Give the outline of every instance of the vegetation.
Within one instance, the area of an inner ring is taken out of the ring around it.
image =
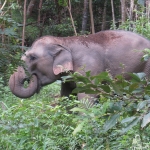
[[[20,63],[20,57],[25,49],[30,46],[35,39],[46,34],[57,36],[68,36],[93,33],[101,30],[110,29],[120,29],[129,30],[143,35],[150,39],[149,6],[149,2],[145,3],[145,0],[117,0],[113,1],[103,0],[86,0],[82,1],[74,0],[70,1],[64,0],[39,0],[41,1],[31,0],[26,3],[22,0],[1,0],[0,3],[0,149],[11,150],[54,150],[78,150],[82,149],[87,150],[138,150],[146,150],[150,149],[150,129],[149,125],[150,121],[150,83],[143,73],[133,74],[129,75],[133,78],[129,81],[126,81],[121,74],[112,79],[108,72],[104,72],[92,78],[89,71],[84,77],[76,73],[72,75],[72,79],[77,83],[77,87],[73,93],[82,92],[99,94],[98,103],[92,107],[90,103],[85,99],[77,101],[76,97],[72,95],[68,98],[64,97],[60,98],[59,94],[60,88],[60,83],[58,82],[43,88],[40,94],[35,95],[29,99],[20,99],[12,95],[7,85],[10,75]],[[150,56],[150,50],[145,49],[142,61],[147,61]],[[22,28],[25,27],[25,35],[22,37]],[[21,10],[26,7],[26,12]],[[108,84],[102,84],[104,80]],[[22,23],[25,18],[26,22]]]
[[[72,96],[69,98],[59,98],[58,90],[59,86],[58,83],[45,87],[42,92],[41,90],[42,96],[36,95],[29,100],[25,100],[17,98],[10,93],[7,86],[3,93],[3,99],[1,102],[0,119],[0,148],[9,150],[18,149],[51,149],[83,149],[87,150],[92,149],[109,149],[113,150],[120,149],[138,149],[146,150],[150,148],[149,121],[150,123],[149,116],[150,118],[149,105],[150,101],[148,96],[149,92],[149,84],[142,73],[136,74],[130,74],[133,78],[130,82],[123,79],[121,75],[114,80],[105,72],[102,73],[97,76],[93,77],[90,76],[90,72],[87,72],[87,76],[85,77],[75,74],[73,76],[74,80],[80,83],[74,91],[75,92],[83,91],[87,93],[96,93],[100,94],[99,103],[92,107],[90,107],[90,103],[84,99],[80,102],[76,100],[76,97]],[[101,84],[101,81],[109,81],[108,85]],[[91,81],[95,81],[93,85]]]

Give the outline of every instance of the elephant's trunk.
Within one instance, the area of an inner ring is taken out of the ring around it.
[[[36,76],[34,75],[33,74],[30,80],[30,82],[27,88],[24,87],[24,83],[26,79],[26,75],[24,70],[23,67],[18,67],[17,72],[14,72],[14,74],[12,74],[9,80],[9,85],[10,89],[14,95],[15,95],[20,98],[26,98],[30,97],[35,94],[38,88],[38,81]]]

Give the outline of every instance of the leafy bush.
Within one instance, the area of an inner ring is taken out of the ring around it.
[[[67,114],[65,109],[64,108],[60,106],[52,107],[48,102],[44,101],[37,101],[31,100],[30,102],[26,101],[20,100],[17,104],[4,111],[1,111],[0,119],[1,117],[0,126],[1,130],[0,131],[0,149],[19,149],[17,150],[24,149],[48,149],[50,150],[55,149],[53,150],[60,149],[68,149],[69,145],[68,141],[70,141],[72,136],[71,135],[71,133],[73,129],[73,124],[68,125],[68,122],[72,123],[72,118],[73,114]],[[68,133],[70,136],[67,137]]]
[[[63,37],[70,35],[68,36],[74,35],[74,31],[72,27],[71,20],[70,18],[64,18],[60,24],[57,23],[57,25],[53,20],[49,19],[50,26],[45,27],[44,31],[44,35],[48,35],[59,36],[65,36]]]
[[[7,82],[10,75],[16,66],[18,66],[18,65],[20,61],[20,51],[21,47],[20,45],[21,41],[20,37],[17,32],[18,28],[18,27],[20,24],[18,23],[13,19],[12,18],[8,12],[9,9],[14,9],[14,3],[10,3],[12,4],[7,8],[7,7],[3,10],[5,11],[0,12],[0,75],[3,79],[3,80],[4,85],[7,85]]]
[[[40,149],[45,150],[62,149],[69,150],[82,149],[86,150],[93,149],[109,149],[113,150],[120,149],[137,149],[141,148],[142,150],[150,148],[150,144],[149,113],[149,83],[146,79],[143,73],[131,74],[133,80],[127,81],[120,75],[113,80],[106,71],[96,76],[92,77],[88,71],[84,77],[76,73],[73,76],[73,80],[77,82],[77,87],[74,92],[96,93],[101,95],[98,103],[91,108],[89,102],[85,99],[78,101],[76,99],[73,95],[69,98],[59,98],[59,92],[60,88],[59,84],[55,84],[47,86],[42,90],[40,95],[36,95],[27,100],[17,98],[10,93],[8,88],[4,89],[2,95],[2,99],[0,102],[0,149],[12,150],[15,149],[21,150]],[[103,84],[102,81],[106,81],[110,84]],[[72,113],[69,112],[71,108]]]
[[[10,93],[8,93],[8,89],[3,91],[10,95],[6,97],[9,98],[3,97],[4,99],[0,101],[0,149],[12,150],[16,149],[21,150],[21,149],[25,150],[34,149],[52,150],[61,149],[70,149],[70,148],[74,149],[74,147],[78,147],[79,145],[78,139],[73,137],[72,132],[75,126],[75,125],[72,121],[75,115],[75,114],[68,113],[66,107],[71,107],[71,108],[75,106],[77,102],[75,101],[70,102],[69,98],[63,98],[58,100],[50,97],[50,95],[58,96],[58,90],[59,86],[55,84],[51,85],[53,86],[49,86],[43,89],[43,95],[37,98],[36,95],[29,100],[25,100],[17,98]],[[53,90],[50,92],[49,90]],[[49,102],[53,100],[53,102]]]
[[[73,80],[75,80],[77,84],[77,88],[73,92],[77,93],[96,94],[100,94],[99,104],[91,108],[83,108],[79,107],[71,109],[74,112],[79,112],[83,114],[83,116],[79,116],[77,120],[80,122],[76,128],[73,133],[77,135],[79,131],[80,132],[91,133],[85,137],[90,138],[86,142],[86,147],[94,146],[98,141],[98,143],[94,149],[99,149],[99,145],[106,147],[108,146],[112,149],[116,149],[120,144],[120,150],[123,145],[117,142],[116,139],[118,140],[127,133],[127,135],[132,127],[140,137],[144,136],[145,137],[147,133],[147,128],[150,122],[149,117],[150,119],[150,110],[149,112],[150,104],[150,86],[149,82],[146,78],[144,73],[128,74],[133,78],[129,81],[125,80],[122,75],[116,76],[114,80],[107,72],[103,72],[95,76],[90,76],[90,72],[86,72],[86,76],[85,77],[77,73],[73,75]],[[149,136],[145,140],[147,144],[146,147],[150,145],[149,140]],[[133,141],[128,141],[127,145],[131,147]],[[100,142],[99,137],[103,137]]]

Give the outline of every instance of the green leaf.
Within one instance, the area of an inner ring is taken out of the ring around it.
[[[137,75],[141,80],[145,77],[146,77],[146,74],[143,72],[139,72],[141,73],[136,73]]]
[[[148,95],[144,95],[144,100],[149,100],[150,102],[150,96]]]
[[[104,126],[104,131],[106,132],[113,127],[114,127],[117,121],[120,116],[120,114],[113,114],[115,115],[111,116],[109,120],[107,120]]]
[[[149,57],[148,53],[147,55],[146,53],[142,58],[141,60],[144,61],[148,61]]]
[[[113,101],[110,105],[110,108],[108,110],[111,112],[121,111],[122,109],[122,105],[124,105],[120,102],[117,102],[113,103]]]
[[[105,91],[105,92],[109,93],[111,91],[109,86],[107,85],[102,85],[99,87]]]
[[[84,87],[87,89],[92,89],[90,88],[96,89],[98,87],[96,85],[92,84],[88,84]]]
[[[85,122],[84,121],[82,122],[74,129],[73,134],[74,135],[75,135],[82,130],[83,127]]]
[[[14,28],[12,26],[11,28],[7,28],[5,29],[3,34],[10,36],[16,36],[17,34],[14,30]]]
[[[81,109],[81,108],[76,107],[72,109],[69,111],[78,112],[86,113],[86,110],[85,109]]]
[[[136,125],[137,125],[137,124],[141,119],[141,117],[136,118],[138,117],[136,117],[133,121],[126,126],[126,128],[123,128],[121,132],[123,134],[129,130]]]
[[[141,127],[144,128],[149,122],[150,124],[150,112],[144,116],[142,122]]]
[[[119,95],[123,95],[123,91],[122,93],[120,85],[118,85],[114,83],[111,84],[115,92]]]
[[[82,76],[78,75],[80,76],[76,76],[77,80],[77,81],[85,83],[85,84],[90,83],[91,83],[89,79],[86,77]]]
[[[100,83],[99,79],[97,78],[95,78],[94,83],[94,85],[99,85]]]
[[[96,79],[98,79],[100,81],[111,81],[110,76],[109,78],[108,72],[101,72],[101,73],[95,76],[91,77],[91,80]]]
[[[133,91],[134,94],[143,92],[145,90],[142,88],[138,88]]]
[[[139,84],[138,83],[134,83],[130,85],[129,88],[129,92],[131,93],[132,92],[139,87]]]
[[[129,74],[132,78],[132,80],[130,81],[135,82],[139,82],[147,75],[143,72],[139,73],[129,73]]]
[[[130,81],[135,82],[140,82],[141,81],[139,77],[138,78],[137,74],[133,73],[129,73],[129,74],[132,78],[132,80]]]
[[[84,91],[84,87],[77,87],[71,92],[74,93],[80,93]]]
[[[97,88],[97,86],[93,84],[89,83],[85,85],[81,83],[77,83],[77,87],[71,92],[76,93],[81,93],[92,94],[96,94],[100,92],[96,90]]]
[[[87,71],[86,73],[86,77],[90,77],[91,75],[91,71]]]
[[[141,102],[137,105],[137,111],[141,110],[142,109],[148,104],[148,101],[146,100]]]
[[[35,118],[34,121],[34,126],[37,127],[39,126],[39,122],[38,118]]]
[[[134,115],[133,117],[129,117],[122,120],[121,122],[122,124],[133,121],[136,117]]]
[[[99,92],[97,91],[96,91],[87,87],[79,87],[75,88],[72,92],[73,93],[80,93],[93,94],[97,94]]]

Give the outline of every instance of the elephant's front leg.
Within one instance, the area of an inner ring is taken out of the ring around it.
[[[74,82],[64,82],[66,83],[62,82],[61,85],[61,96],[65,96],[70,97],[68,96],[73,93],[71,92],[75,89],[76,85]],[[96,103],[98,96],[95,94],[91,94],[79,93],[77,94],[78,100],[82,100],[83,99],[87,100],[89,105],[92,106]]]
[[[70,97],[68,96],[72,93],[73,89],[75,89],[76,86],[74,82],[64,82],[66,83],[62,82],[61,85],[61,96],[65,96]]]

